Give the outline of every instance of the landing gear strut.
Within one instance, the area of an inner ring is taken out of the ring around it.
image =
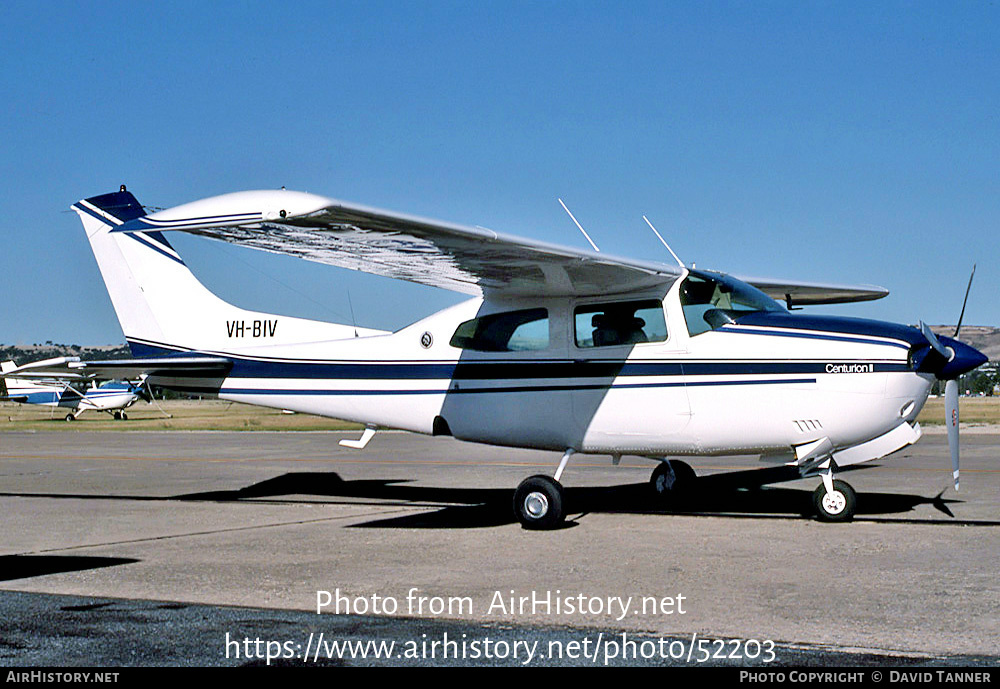
[[[532,476],[522,481],[515,492],[513,505],[515,514],[524,529],[545,530],[557,528],[565,521],[564,491],[559,479],[574,451],[569,448],[564,455],[553,477],[542,475]]]

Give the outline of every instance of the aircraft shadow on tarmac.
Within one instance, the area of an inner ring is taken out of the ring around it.
[[[409,480],[344,480],[336,472],[302,472],[285,474],[238,490],[185,494],[172,499],[203,501],[233,501],[274,498],[297,495],[372,501],[383,506],[422,506],[438,510],[374,520],[353,526],[371,528],[422,528],[437,529],[494,527],[515,522],[511,505],[513,493],[511,489],[445,488],[409,485]],[[812,489],[782,488],[768,485],[800,478],[796,468],[778,467],[703,476],[698,479],[697,490],[677,504],[665,505],[654,496],[648,482],[604,487],[567,487],[565,493],[569,518],[565,528],[576,526],[578,520],[592,513],[643,514],[675,514],[759,518],[813,518]],[[864,492],[858,494],[857,517],[871,517],[906,514],[920,505],[930,504],[953,520],[948,504],[962,501],[914,495]]]
[[[0,557],[0,581],[9,581],[60,573],[71,572],[110,567],[138,562],[139,560],[128,558],[81,556],[31,555],[8,555]]]

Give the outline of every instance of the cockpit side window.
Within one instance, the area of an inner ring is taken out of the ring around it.
[[[547,308],[537,308],[486,315],[466,321],[459,325],[450,341],[450,345],[457,348],[488,352],[510,352],[543,350],[549,347],[549,321]]]
[[[577,306],[574,312],[575,338],[576,346],[582,348],[621,345],[631,345],[649,342],[661,342],[667,340],[667,332],[662,303],[656,300],[642,300],[640,301],[618,302]]]
[[[692,272],[680,287],[680,299],[689,334],[695,336],[721,327],[748,313],[762,311],[783,311],[782,306],[759,290],[750,285],[721,274],[710,274]]]

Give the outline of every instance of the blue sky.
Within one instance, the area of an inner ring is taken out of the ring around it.
[[[7,3],[3,23],[0,187],[0,268],[3,272],[0,342],[120,343],[124,340],[71,202],[127,185],[145,205],[166,207],[230,191],[280,186],[585,248],[586,243],[555,200],[562,197],[601,248],[618,255],[671,261],[640,218],[646,213],[684,260],[728,272],[795,279],[881,284],[892,292],[881,302],[813,310],[905,322],[954,323],[973,262],[979,265],[965,322],[1000,326],[997,256],[1000,240],[1000,6],[985,2],[371,2]],[[171,238],[201,279],[221,296],[251,309],[349,321],[348,293],[359,325],[395,329],[461,298],[456,295],[186,237]]]

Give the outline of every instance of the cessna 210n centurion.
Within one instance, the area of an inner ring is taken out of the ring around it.
[[[514,511],[525,528],[554,528],[565,519],[562,474],[573,454],[636,455],[657,461],[651,487],[668,502],[696,484],[694,471],[676,456],[747,454],[798,467],[801,476],[821,477],[813,499],[821,520],[849,520],[855,511],[855,491],[833,475],[838,469],[891,454],[921,437],[916,419],[936,378],[948,381],[954,475],[957,488],[957,377],[986,361],[982,354],[957,340],[936,336],[926,327],[792,313],[773,297],[790,307],[879,299],[888,293],[882,288],[739,279],[719,273],[568,248],[284,190],[242,192],[210,198],[149,214],[124,187],[119,191],[75,203],[124,332],[136,359],[123,362],[74,362],[69,368],[123,376],[147,373],[152,384],[228,400],[350,420],[367,426],[362,439],[342,444],[363,448],[378,428],[393,428],[489,444],[564,452],[554,476],[531,476],[515,490]],[[469,294],[472,298],[393,333],[248,311],[218,299],[195,278],[165,236],[174,230]]]
[[[7,391],[6,400],[22,403],[69,409],[64,420],[73,421],[86,410],[108,412],[115,420],[128,420],[126,410],[140,398],[150,400],[149,393],[140,385],[129,382],[113,380],[104,381],[92,380],[74,373],[64,374],[38,374],[39,369],[62,365],[68,362],[70,358],[56,358],[29,363],[19,367],[12,361],[0,362],[0,376],[4,381]]]

